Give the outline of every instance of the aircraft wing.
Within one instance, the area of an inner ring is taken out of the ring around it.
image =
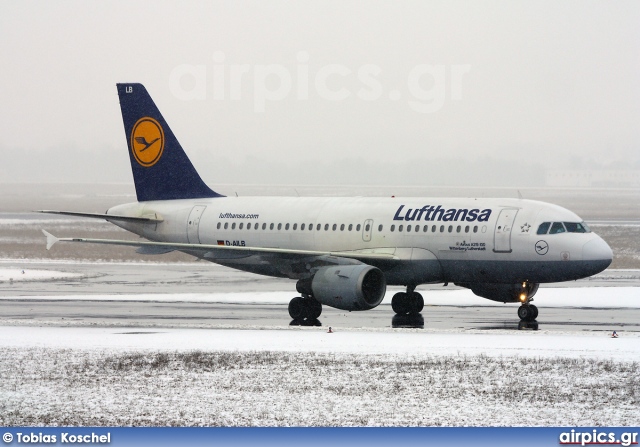
[[[123,221],[147,223],[156,223],[161,222],[164,220],[156,215],[139,217],[123,216],[95,213],[73,212],[67,211],[45,210],[39,210],[36,212],[42,213],[64,215],[82,217],[95,218],[99,218],[107,220]]]
[[[370,250],[364,251],[335,252],[323,251],[301,250],[274,248],[218,245],[179,243],[99,239],[83,238],[58,238],[42,229],[47,239],[47,251],[57,242],[67,242],[116,245],[138,247],[141,253],[163,253],[174,250],[196,252],[201,253],[203,257],[213,259],[225,257],[216,255],[225,253],[248,256],[255,255],[274,255],[280,257],[304,257],[309,258],[328,257],[346,258],[366,262],[370,260],[384,261],[399,260],[392,252],[383,252]]]

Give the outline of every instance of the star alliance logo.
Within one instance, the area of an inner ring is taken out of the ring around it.
[[[521,226],[521,232],[526,233],[528,233],[531,226],[527,223],[525,223],[525,224]]]

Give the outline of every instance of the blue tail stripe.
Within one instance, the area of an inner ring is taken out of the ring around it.
[[[132,170],[135,184],[138,201],[166,200],[221,197],[204,183],[151,98],[142,84],[133,83],[119,84],[117,86]],[[145,129],[150,138],[145,136]]]

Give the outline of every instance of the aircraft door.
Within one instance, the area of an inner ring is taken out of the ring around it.
[[[187,238],[189,243],[200,244],[199,233],[199,226],[201,217],[203,213],[207,206],[194,206],[189,215],[187,222]]]
[[[511,244],[511,234],[514,221],[518,212],[518,209],[511,208],[507,208],[501,210],[497,220],[494,235],[494,252],[499,253],[509,253],[512,251]]]
[[[369,242],[371,240],[371,236],[373,227],[373,220],[371,219],[366,219],[363,226],[363,231],[362,235],[363,239],[365,242]]]

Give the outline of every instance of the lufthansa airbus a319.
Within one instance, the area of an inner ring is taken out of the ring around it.
[[[146,90],[142,84],[117,84],[138,202],[114,206],[103,214],[43,210],[42,212],[101,218],[148,240],[132,241],[77,238],[58,238],[46,232],[48,250],[57,241],[134,246],[142,254],[160,254],[177,250],[211,262],[252,273],[295,280],[298,295],[289,302],[289,315],[295,320],[318,319],[323,305],[350,311],[362,311],[374,308],[382,302],[388,285],[405,286],[407,291],[394,294],[391,302],[393,311],[400,315],[418,314],[424,308],[423,296],[414,290],[421,284],[452,283],[469,289],[476,295],[499,302],[520,304],[517,312],[520,319],[527,322],[537,319],[538,309],[531,303],[541,283],[568,281],[588,277],[606,269],[612,261],[612,252],[609,246],[574,213],[557,205],[524,199],[429,198],[401,198],[226,197],[213,191],[204,183]]]

